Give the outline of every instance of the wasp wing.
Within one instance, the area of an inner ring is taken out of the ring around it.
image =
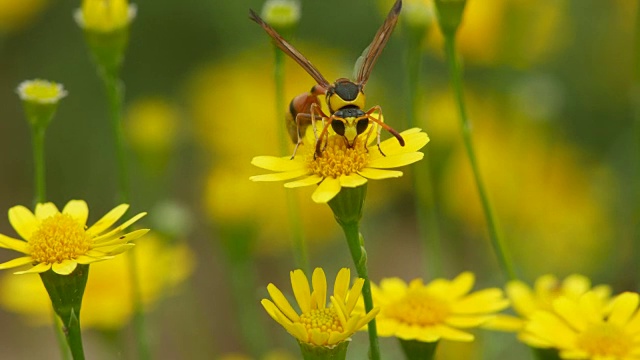
[[[324,88],[329,88],[330,84],[313,64],[307,59],[296,49],[279,35],[275,30],[256,14],[253,10],[249,10],[250,13],[249,18],[260,25],[274,41],[276,46],[277,46],[294,60],[311,76],[315,79],[318,84]]]
[[[388,41],[396,25],[402,5],[402,0],[397,0],[393,6],[384,22],[375,35],[373,40],[369,46],[365,49],[366,55],[361,56],[356,63],[361,63],[356,76],[356,82],[364,87],[380,54]]]

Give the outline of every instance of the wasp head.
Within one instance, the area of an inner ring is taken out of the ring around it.
[[[369,119],[365,112],[354,106],[341,109],[335,112],[331,124],[332,129],[339,135],[344,137],[349,147],[353,147],[353,146],[358,135],[362,134],[367,128],[369,124]]]

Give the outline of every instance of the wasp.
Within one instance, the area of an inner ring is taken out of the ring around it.
[[[379,104],[364,112],[365,100],[364,88],[378,58],[389,39],[396,25],[402,4],[402,0],[396,0],[384,22],[375,35],[372,42],[366,49],[356,65],[360,63],[358,67],[355,82],[345,78],[338,78],[333,84],[329,83],[314,65],[254,12],[250,10],[250,19],[260,25],[274,41],[275,45],[300,65],[316,82],[311,91],[297,96],[291,101],[287,118],[287,128],[292,141],[296,144],[291,158],[294,158],[298,147],[302,142],[302,134],[310,124],[312,125],[316,141],[314,157],[321,156],[327,141],[329,134],[328,130],[330,125],[335,133],[343,137],[348,147],[352,148],[355,144],[357,137],[365,132],[372,122],[378,125],[377,136],[377,144],[379,152],[384,155],[380,147],[380,140],[381,130],[384,129],[396,137],[401,146],[405,146],[404,140],[400,134],[382,121],[382,111]],[[330,115],[325,114],[321,108],[318,97],[324,94],[329,109]],[[321,120],[323,124],[322,131],[317,135],[316,120]],[[371,134],[369,130],[367,137]]]

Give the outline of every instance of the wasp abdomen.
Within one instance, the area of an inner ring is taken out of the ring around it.
[[[293,98],[289,104],[289,108],[285,119],[288,133],[293,143],[298,143],[298,131],[300,132],[300,136],[303,138],[307,128],[311,123],[310,110],[312,104],[315,103],[320,106],[319,96],[326,94],[326,89],[318,85],[314,85],[310,91],[299,95]],[[298,125],[296,122],[296,118],[299,114],[303,114],[298,120]]]

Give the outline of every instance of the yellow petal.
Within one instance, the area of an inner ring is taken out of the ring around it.
[[[348,187],[352,188],[360,186],[366,183],[367,179],[362,176],[358,174],[352,173],[353,174],[345,175],[341,175],[339,179],[341,187]]]
[[[258,156],[252,159],[251,164],[258,167],[268,170],[276,172],[286,172],[304,169],[306,168],[306,162],[296,159],[291,159],[288,157],[259,156]]]
[[[364,168],[357,172],[360,175],[368,179],[377,180],[392,178],[397,178],[402,176],[404,174],[400,171],[394,170],[387,170],[368,168]]]
[[[121,204],[110,211],[94,224],[87,230],[87,234],[92,237],[98,235],[106,230],[110,227],[116,222],[125,214],[129,207],[129,204]]]
[[[326,203],[337,195],[341,189],[340,182],[338,179],[332,178],[325,178],[320,184],[317,189],[313,192],[312,196],[312,200],[317,203]]]
[[[504,309],[509,306],[509,301],[503,297],[502,290],[497,288],[491,288],[478,291],[471,294],[453,304],[452,305],[452,311],[458,314],[478,314],[498,311]]]
[[[290,304],[289,302],[280,290],[274,285],[270,283],[267,287],[268,292],[271,298],[277,307],[283,314],[285,316],[291,320],[291,321],[295,322],[299,321],[299,316]]]
[[[137,239],[143,236],[148,233],[151,229],[140,229],[118,237],[108,241],[99,242],[92,245],[92,248],[96,248],[113,245],[126,243]]]
[[[64,260],[63,262],[59,263],[54,263],[52,266],[53,271],[58,274],[63,275],[68,275],[72,273],[76,268],[78,264],[76,261],[72,260]]]
[[[33,232],[37,230],[39,223],[37,219],[33,213],[28,209],[23,206],[19,205],[13,207],[9,209],[8,214],[9,221],[17,233],[25,240],[29,240]]]
[[[71,216],[77,220],[83,227],[86,226],[87,219],[89,214],[89,210],[86,202],[82,200],[71,200],[64,207],[62,212]]]
[[[51,216],[58,214],[59,212],[58,208],[51,202],[46,202],[48,203],[38,203],[36,206],[35,211],[35,215],[38,220],[43,220]]]
[[[303,176],[309,174],[309,171],[306,169],[295,170],[286,172],[282,172],[251,176],[250,179],[252,181],[280,181],[289,180]]]
[[[401,134],[405,142],[405,147],[401,146],[396,138],[391,138],[384,141],[380,144],[380,147],[386,156],[392,156],[403,153],[416,152],[426,145],[429,141],[428,135],[419,129],[416,128],[402,133]],[[376,145],[370,146],[370,159],[373,160],[384,156],[378,151]]]
[[[267,299],[261,299],[261,303],[267,312],[275,321],[279,323],[283,326],[285,326],[285,323],[291,325],[293,322],[282,313],[281,309],[271,301]],[[282,319],[285,319],[284,323],[280,323]]]
[[[539,311],[531,315],[531,319],[525,327],[525,331],[529,332],[533,335],[543,340],[555,345],[569,344],[573,344],[576,338],[576,333],[563,321],[551,313],[546,311]]]
[[[83,255],[76,257],[76,262],[79,264],[90,264],[96,262],[107,260],[114,258],[114,256],[103,256],[98,258],[84,255]]]
[[[425,156],[422,152],[413,152],[411,153],[404,153],[392,156],[381,157],[377,159],[371,160],[367,163],[367,167],[372,168],[384,169],[395,168],[411,164],[420,160]]]
[[[395,336],[400,325],[397,320],[390,318],[384,318],[383,316],[379,316],[376,320],[376,324],[378,332],[378,336],[385,337]]]
[[[613,324],[623,327],[628,323],[632,316],[636,311],[638,307],[639,299],[639,295],[636,293],[626,292],[619,295],[614,299],[613,304],[612,310],[609,316],[608,321]]]
[[[21,266],[35,262],[31,256],[26,256],[24,257],[20,257],[0,264],[0,269],[7,269]]]
[[[538,309],[538,304],[533,295],[531,290],[524,282],[516,280],[517,281],[510,281],[506,286],[505,290],[511,300],[513,309],[521,315],[528,316]]]
[[[93,249],[86,252],[86,256],[102,258],[102,257],[109,256],[117,255],[126,251],[130,249],[136,245],[131,243],[127,243],[125,244],[118,244],[109,246],[99,247]]]
[[[425,342],[432,342],[436,341],[440,339],[440,334],[435,331],[433,327],[421,327],[404,323],[400,323],[395,332],[395,336],[401,339],[408,340],[417,340]]]
[[[342,302],[345,302],[349,288],[350,280],[350,268],[341,268],[336,277],[334,284],[334,295],[336,299]]]
[[[290,273],[292,288],[297,302],[303,314],[305,313],[309,313],[311,309],[311,301],[310,288],[307,277],[302,270],[298,269]]]
[[[17,251],[26,254],[30,252],[28,245],[28,243],[22,240],[15,239],[4,235],[0,234],[0,247]]]
[[[107,241],[113,236],[118,233],[122,231],[143,217],[148,213],[144,212],[138,214],[122,224],[110,231],[102,235],[98,236],[93,239],[94,244],[102,242]]]
[[[469,316],[457,316],[453,315],[446,318],[445,323],[453,327],[460,328],[470,328],[477,327],[481,325],[494,318],[495,317],[491,315]]]
[[[16,274],[22,274],[37,273],[41,273],[47,271],[51,268],[51,264],[40,263],[27,270],[13,273]]]
[[[347,301],[345,305],[347,315],[351,313],[355,307],[359,298],[360,298],[362,290],[364,283],[364,279],[358,277],[354,282],[353,286],[349,292],[347,297]]]
[[[329,339],[327,341],[327,345],[331,346],[343,341],[348,338],[350,334],[343,332],[332,331],[329,335]]]
[[[445,325],[434,325],[436,331],[440,334],[441,338],[449,340],[464,342],[469,342],[474,340],[474,336],[472,334],[462,331],[453,328]]]
[[[322,332],[314,328],[311,332],[311,336],[310,341],[312,344],[319,345],[326,345],[328,341],[329,337],[329,334],[325,332]]]
[[[380,281],[380,289],[389,300],[390,302],[398,300],[404,297],[407,292],[408,287],[404,281],[396,277],[391,278],[385,278]]]
[[[346,310],[345,310],[343,302],[339,301],[335,296],[331,296],[331,302],[334,308],[334,310],[343,329],[344,330],[346,331],[347,321],[347,317]]]
[[[463,272],[451,281],[451,285],[450,294],[452,298],[456,299],[470,292],[473,287],[475,280],[475,275],[471,272]]]
[[[323,177],[320,176],[315,174],[312,174],[307,177],[294,181],[286,183],[283,185],[287,188],[294,188],[308,186],[318,184],[321,180],[322,182]]]
[[[322,268],[316,268],[312,275],[312,280],[314,296],[319,309],[324,309],[326,305],[327,287],[327,283],[325,274]]]

